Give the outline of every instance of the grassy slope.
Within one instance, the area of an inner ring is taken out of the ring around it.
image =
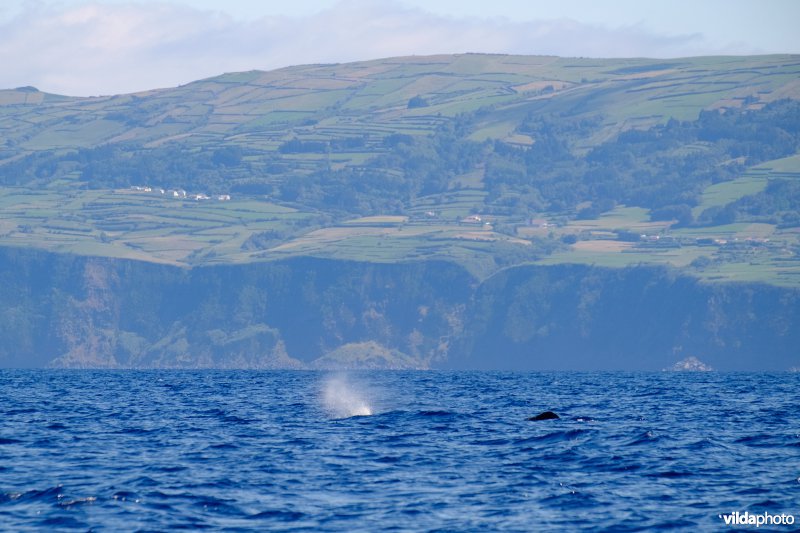
[[[460,55],[400,58],[337,65],[292,67],[274,71],[227,74],[178,87],[127,95],[90,98],[70,98],[19,91],[0,91],[0,124],[5,138],[21,151],[83,147],[122,140],[161,143],[178,138],[183,142],[200,145],[233,143],[261,150],[272,150],[282,140],[295,136],[313,138],[335,138],[372,132],[378,136],[397,131],[422,134],[459,112],[494,106],[474,135],[478,138],[505,136],[526,112],[539,110],[595,113],[601,110],[608,118],[607,135],[624,128],[662,122],[670,118],[693,119],[703,108],[739,104],[746,96],[759,95],[762,101],[789,96],[800,96],[800,62],[796,56],[730,57],[698,58],[662,61],[643,59],[618,60],[572,59],[536,56]],[[421,94],[430,106],[407,110],[408,99]]]
[[[530,112],[602,113],[607,119],[602,130],[584,146],[602,141],[627,128],[644,127],[673,118],[692,119],[703,109],[747,105],[751,97],[763,102],[785,97],[800,98],[800,58],[794,56],[726,57],[661,60],[636,59],[624,60],[571,59],[534,56],[463,55],[399,58],[338,65],[311,65],[271,71],[228,74],[179,87],[135,94],[93,98],[69,98],[24,90],[0,91],[0,128],[7,145],[0,148],[0,162],[39,150],[64,150],[129,140],[156,146],[175,141],[200,148],[232,144],[261,153],[272,153],[287,139],[331,140],[369,134],[367,146],[338,156],[333,165],[357,164],[380,150],[380,138],[395,132],[424,135],[460,112],[486,109],[471,136],[475,140],[497,138],[523,145],[535,141],[513,133],[518,122]],[[798,243],[798,234],[766,225],[738,225],[697,230],[669,230],[669,223],[648,224],[646,210],[622,207],[594,221],[575,221],[562,225],[558,213],[541,213],[548,226],[533,224],[516,228],[516,238],[493,230],[505,221],[489,217],[478,224],[464,223],[464,217],[480,212],[484,193],[479,174],[459,177],[459,186],[447,193],[420,199],[409,211],[411,219],[376,218],[333,224],[302,206],[281,206],[263,198],[234,198],[231,202],[178,200],[152,192],[83,190],[78,175],[40,190],[0,189],[0,244],[41,247],[62,252],[130,258],[181,265],[215,262],[249,262],[304,254],[386,262],[446,256],[467,264],[482,276],[502,266],[491,258],[492,243],[500,241],[530,248],[528,239],[580,235],[581,241],[541,260],[548,263],[580,262],[617,266],[641,263],[667,263],[685,267],[698,257],[708,256],[713,262],[702,269],[689,267],[694,274],[710,280],[759,280],[782,285],[800,286],[800,264],[787,248]],[[763,189],[770,177],[798,175],[800,158],[794,157],[753,168],[736,181],[710,186],[696,212]],[[616,241],[612,230],[627,230],[679,239],[680,247],[659,248],[648,244],[633,245]],[[242,247],[249,237],[267,232],[283,236],[256,248]],[[306,166],[325,156],[314,154],[289,154],[284,157]],[[408,109],[407,101],[420,94],[430,106]],[[733,244],[701,246],[694,239],[708,237]]]

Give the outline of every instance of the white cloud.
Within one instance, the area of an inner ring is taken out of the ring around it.
[[[722,50],[712,49],[700,34],[671,36],[653,34],[638,26],[611,28],[589,25],[566,19],[552,20],[514,21],[504,18],[458,18],[438,15],[392,3],[363,0],[346,0],[323,12],[302,17],[267,17],[250,21],[238,20],[220,13],[170,4],[115,4],[87,3],[72,7],[55,7],[49,4],[33,4],[0,26],[0,87],[33,85],[50,92],[77,95],[120,93],[174,85],[230,71],[274,68],[296,64],[342,62],[401,55],[468,52],[480,52],[599,57],[665,57],[717,53],[753,53],[745,44]]]

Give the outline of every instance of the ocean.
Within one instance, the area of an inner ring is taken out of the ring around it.
[[[102,531],[161,530],[165,529],[355,531],[422,531],[733,530],[723,515],[793,515],[798,524],[761,526],[760,530],[792,531],[800,527],[800,374],[690,372],[674,373],[353,372],[344,374],[298,371],[130,371],[0,370],[0,529],[11,531],[68,529]],[[546,409],[558,413],[558,420],[527,421]]]

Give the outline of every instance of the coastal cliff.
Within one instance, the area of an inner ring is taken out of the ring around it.
[[[142,262],[60,254],[3,247],[0,252],[0,364],[5,367],[131,368],[358,368],[360,363],[370,368],[589,369],[659,370],[691,355],[719,370],[785,370],[799,363],[796,348],[800,343],[800,291],[761,284],[704,283],[663,268],[610,269],[575,265],[517,266],[480,281],[453,263],[431,261],[387,264],[304,258],[240,265],[207,266],[190,269]]]

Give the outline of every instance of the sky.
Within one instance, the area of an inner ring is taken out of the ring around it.
[[[800,0],[343,0],[298,0],[276,2],[257,0],[1,0],[0,11],[0,89],[31,85],[47,92],[80,96],[124,93],[178,85],[227,72],[272,69],[298,64],[346,62],[404,55],[475,52],[596,57],[646,57],[663,58],[702,55],[741,55],[775,53],[800,53]]]

